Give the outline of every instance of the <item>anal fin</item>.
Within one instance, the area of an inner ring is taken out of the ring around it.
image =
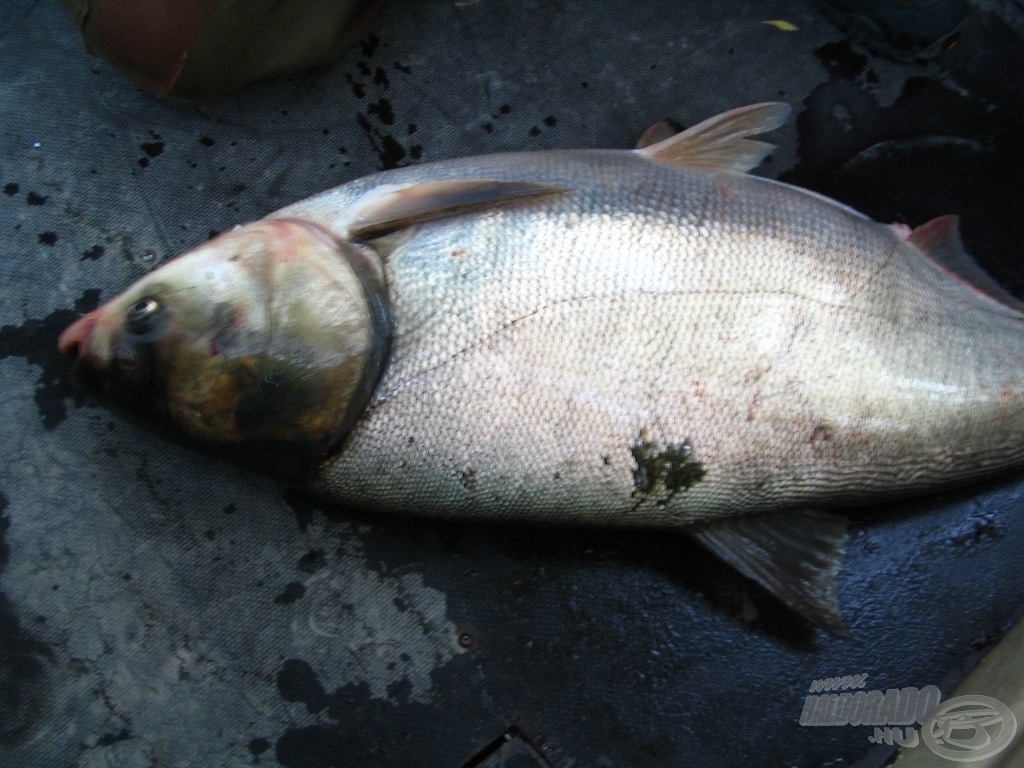
[[[837,635],[846,635],[846,627],[838,605],[837,578],[842,563],[847,521],[842,516],[811,510],[794,510],[768,514],[742,516],[686,529],[687,533],[724,561],[764,588],[809,621]]]

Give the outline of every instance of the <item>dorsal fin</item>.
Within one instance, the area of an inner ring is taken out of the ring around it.
[[[563,187],[519,181],[502,181],[490,179],[453,179],[405,185],[380,185],[362,196],[334,224],[335,231],[341,232],[346,239],[369,238],[409,226],[458,214],[472,209],[490,206],[513,200],[556,194],[568,191]]]
[[[1024,303],[1004,288],[968,254],[962,241],[959,228],[959,216],[947,215],[935,218],[914,229],[907,240],[933,261],[968,284],[976,290],[1001,304],[1019,312],[1024,312]]]
[[[767,102],[734,109],[708,119],[678,134],[635,151],[651,159],[671,164],[692,167],[722,169],[745,172],[755,168],[774,149],[774,145],[746,138],[779,128],[788,119],[792,109],[787,103]]]

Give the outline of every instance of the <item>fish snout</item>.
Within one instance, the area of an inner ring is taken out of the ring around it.
[[[65,329],[60,335],[57,342],[59,352],[64,356],[82,358],[87,354],[90,338],[99,318],[98,310],[94,310],[77,320]]]

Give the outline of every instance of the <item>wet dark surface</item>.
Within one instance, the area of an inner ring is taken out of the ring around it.
[[[1020,202],[1024,197],[1024,148],[1018,138],[1024,121],[1024,89],[1019,79],[1004,74],[1024,68],[1024,49],[1014,34],[991,13],[975,13],[965,25],[966,40],[940,57],[942,77],[922,73],[907,77],[895,101],[883,107],[872,92],[879,76],[869,67],[869,59],[846,41],[827,44],[814,51],[831,74],[831,79],[812,90],[798,119],[801,161],[781,178],[840,199],[877,219],[919,224],[949,212],[962,216],[965,241],[970,252],[999,282],[1017,295],[1024,295],[1024,263],[1006,256],[1008,245],[1024,235],[1024,226],[1019,219]],[[985,51],[970,47],[971,39],[985,40]]]
[[[849,41],[812,7],[801,3],[451,3],[392,0],[374,33],[340,62],[207,105],[162,101],[139,91],[87,56],[57,7],[20,0],[0,6],[0,391],[4,454],[0,479],[0,765],[22,765],[532,766],[878,766],[892,749],[868,743],[868,727],[802,727],[797,723],[812,680],[867,673],[867,688],[951,686],[1024,609],[1024,481],[1018,479],[855,513],[839,593],[850,636],[841,639],[812,628],[693,543],[664,533],[512,528],[379,517],[325,506],[260,475],[169,445],[87,403],[73,389],[54,342],[65,326],[161,261],[222,231],[343,181],[386,167],[483,152],[566,147],[630,147],[649,125],[667,116],[683,126],[744,103],[780,98],[795,104],[796,120],[773,137],[781,149],[760,171],[825,192],[882,220],[920,224],[937,215],[960,213],[967,247],[1005,287],[1024,296],[1024,265],[1017,254],[1024,237],[1024,80],[1024,9],[1013,3],[977,4],[956,45],[931,64],[888,63]],[[650,454],[651,481],[691,466],[678,448]],[[788,33],[761,22],[781,17],[799,28]]]

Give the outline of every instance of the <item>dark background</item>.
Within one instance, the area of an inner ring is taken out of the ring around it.
[[[336,65],[280,80],[216,103],[167,102],[142,92],[84,53],[75,31],[54,3],[7,0],[0,6],[0,544],[0,766],[275,765],[298,766],[878,766],[892,750],[868,744],[869,727],[800,727],[797,722],[812,679],[868,673],[868,688],[937,685],[946,693],[1024,608],[1024,483],[1020,479],[855,514],[840,593],[851,635],[840,639],[810,628],[698,547],[668,534],[513,528],[376,518],[318,504],[270,479],[167,444],[88,404],[71,389],[54,341],[62,328],[157,264],[231,226],[379,168],[476,153],[562,147],[629,147],[650,123],[667,116],[685,126],[728,108],[775,98],[793,103],[797,119],[774,135],[781,149],[760,171],[836,196],[881,220],[919,224],[936,215],[959,212],[971,252],[1010,290],[1024,295],[1023,238],[1024,8],[1013,2],[975,3],[957,45],[931,64],[898,64],[870,55],[809,4],[793,2],[423,2],[391,0],[375,31]],[[783,18],[799,28],[790,33],[762,23]]]

